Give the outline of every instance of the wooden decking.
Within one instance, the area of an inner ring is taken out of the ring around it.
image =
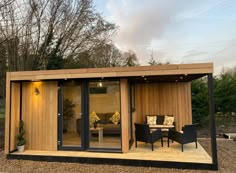
[[[47,151],[27,150],[22,153],[15,152],[10,155],[39,156],[47,156],[68,157],[91,158],[100,158],[113,159],[134,160],[157,161],[176,162],[191,163],[195,163],[212,164],[212,159],[198,142],[198,149],[195,149],[195,143],[192,143],[184,145],[184,152],[181,152],[181,146],[177,143],[171,143],[168,149],[166,141],[164,141],[164,147],[161,147],[161,144],[159,142],[155,142],[154,151],[151,151],[150,144],[142,143],[143,142],[138,143],[138,148],[132,147],[128,153],[103,153],[97,152],[75,151]]]

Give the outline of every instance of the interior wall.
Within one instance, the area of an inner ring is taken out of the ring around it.
[[[58,83],[54,81],[50,81],[46,82],[22,82],[22,119],[25,123],[25,127],[26,149],[31,150],[46,150],[53,151],[57,150],[57,117],[58,95]],[[36,87],[39,92],[37,96],[36,91]]]
[[[107,93],[97,94],[89,94],[89,110],[90,112],[94,111],[97,113],[113,113],[116,111],[120,112],[120,89],[119,84],[118,86],[116,82],[115,85],[109,85],[109,82],[107,85]]]
[[[100,94],[90,94],[89,98],[90,106],[90,112],[95,111],[97,113],[114,113],[116,111],[120,112],[120,93],[118,92],[114,93]],[[102,105],[104,106],[101,106]]]
[[[135,100],[136,118],[136,122],[144,123],[146,120],[146,115],[174,115],[176,124],[176,129],[179,130],[181,129],[183,125],[192,123],[192,119],[191,98],[191,87],[190,82],[177,82],[175,83],[151,83],[139,84],[135,84]]]

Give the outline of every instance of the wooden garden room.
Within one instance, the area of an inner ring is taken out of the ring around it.
[[[76,161],[93,161],[104,163],[114,160],[118,160],[124,164],[137,165],[146,165],[166,167],[183,167],[209,169],[217,169],[216,141],[212,84],[213,63],[199,63],[197,64],[175,64],[152,66],[124,67],[85,69],[51,70],[41,71],[7,72],[6,96],[5,153],[11,158],[43,160]],[[191,90],[191,81],[206,76],[208,77],[209,95],[209,111],[211,142],[211,157],[200,144],[196,141],[197,149],[194,143],[189,143],[184,145],[184,152],[181,151],[181,145],[177,142],[172,143],[167,147],[168,130],[163,133],[163,148],[161,145],[161,139],[154,143],[154,151],[151,150],[150,144],[138,141],[137,149],[135,146],[135,141],[137,134],[135,134],[135,123],[147,125],[151,130],[156,129],[149,123],[148,116],[154,117],[160,115],[164,118],[173,117],[174,127],[175,131],[181,131],[183,126],[193,124],[192,119]],[[20,119],[24,121],[26,143],[24,152],[20,153],[16,150],[17,140],[17,136],[19,132],[19,123]]]

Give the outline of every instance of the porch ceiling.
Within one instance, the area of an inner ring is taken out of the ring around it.
[[[149,83],[156,82],[160,83],[163,82],[189,82],[196,79],[200,78],[204,76],[206,76],[206,74],[185,74],[187,75],[183,74],[185,75],[168,75],[152,76],[146,76],[130,77],[129,80],[130,82],[139,83],[146,83],[151,82]]]

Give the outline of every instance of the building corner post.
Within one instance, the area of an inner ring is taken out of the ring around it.
[[[212,73],[208,74],[208,93],[209,105],[210,123],[210,129],[211,141],[212,159],[213,169],[218,170],[218,163],[217,150],[216,133],[215,113],[214,102],[214,96],[213,92],[214,86],[214,79]]]

